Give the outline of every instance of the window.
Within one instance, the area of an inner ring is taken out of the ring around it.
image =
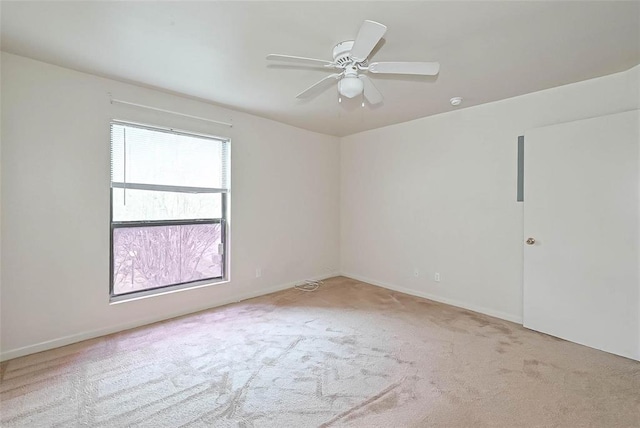
[[[111,255],[110,292],[112,300],[118,300],[175,289],[224,280],[226,276],[227,258],[226,254],[227,214],[229,191],[229,141],[225,139],[116,121],[111,122]]]

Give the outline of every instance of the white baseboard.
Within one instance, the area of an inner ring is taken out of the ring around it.
[[[512,322],[522,325],[522,317],[478,306],[464,302],[439,296],[432,294],[391,284],[354,274],[343,272],[340,275],[346,277],[406,294],[415,296],[458,307]]]
[[[307,279],[314,280],[322,280],[341,275],[337,272],[326,274],[287,283],[238,295],[199,307],[190,309],[185,311],[180,311],[169,313],[163,315],[108,327],[101,329],[83,332],[54,339],[23,347],[6,351],[0,353],[0,361],[4,361],[23,356],[56,348],[86,340],[134,328],[177,317],[186,315],[229,304],[291,288],[302,283]]]

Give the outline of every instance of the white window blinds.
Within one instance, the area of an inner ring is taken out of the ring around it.
[[[229,140],[181,132],[147,127],[140,125],[114,121],[111,125],[111,177],[113,216],[113,221],[142,221],[177,220],[221,218],[223,209],[221,194],[229,192],[230,180],[228,175],[229,149]]]

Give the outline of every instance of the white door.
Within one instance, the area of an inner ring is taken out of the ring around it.
[[[523,323],[525,327],[595,348],[640,360],[639,212],[640,207],[639,184],[639,110],[534,129],[525,133],[524,148],[524,239],[533,238],[536,243],[524,244],[524,292]]]

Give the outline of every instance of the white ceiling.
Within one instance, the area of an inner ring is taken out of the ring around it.
[[[640,2],[480,2],[237,2],[1,2],[1,50],[71,68],[194,97],[315,131],[340,136],[452,110],[449,99],[455,96],[464,97],[462,108],[629,69],[640,62]],[[375,61],[440,61],[441,69],[438,77],[371,75],[385,99],[383,106],[361,108],[358,100],[337,104],[337,89],[330,88],[312,100],[298,101],[295,95],[328,74],[327,70],[266,62],[265,55],[275,52],[330,60],[333,44],[354,38],[360,25],[365,18],[380,22],[389,28],[374,57]]]

